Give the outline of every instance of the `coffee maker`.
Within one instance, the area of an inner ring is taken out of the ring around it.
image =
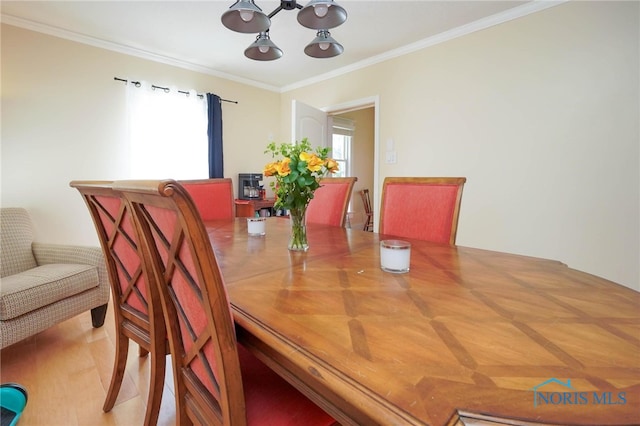
[[[238,176],[238,198],[246,200],[259,199],[261,198],[261,192],[262,186],[260,183],[264,176],[260,173],[240,173]]]

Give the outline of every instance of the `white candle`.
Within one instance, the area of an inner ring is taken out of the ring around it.
[[[248,234],[252,236],[262,236],[266,234],[266,217],[248,217],[247,220],[247,224]]]
[[[409,271],[410,267],[410,259],[411,245],[409,242],[400,240],[384,240],[380,242],[380,253],[381,269],[388,272],[397,273],[404,273]]]

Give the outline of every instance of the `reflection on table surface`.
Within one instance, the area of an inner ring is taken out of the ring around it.
[[[227,286],[238,328],[238,338],[266,362],[344,424],[445,424],[470,417],[491,419],[502,418],[560,424],[640,424],[640,292],[570,268],[560,262],[496,252],[411,240],[411,271],[405,274],[390,274],[379,269],[379,241],[386,236],[362,231],[320,226],[308,226],[310,250],[306,253],[288,252],[288,220],[269,217],[265,237],[248,237],[245,219],[205,223]]]

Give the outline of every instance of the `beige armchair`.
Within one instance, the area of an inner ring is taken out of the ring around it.
[[[101,327],[104,322],[110,289],[103,253],[99,247],[85,247],[37,243],[33,241],[33,233],[31,221],[27,210],[20,208],[1,208],[0,214],[0,348],[4,348],[83,312],[91,309],[93,327]]]

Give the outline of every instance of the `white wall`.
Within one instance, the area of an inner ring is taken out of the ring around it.
[[[213,92],[241,103],[224,106],[225,174],[232,178],[239,172],[260,170],[268,158],[261,154],[270,134],[276,141],[289,135],[291,98],[322,108],[379,95],[381,151],[391,137],[395,142],[398,164],[379,163],[379,186],[385,176],[467,176],[458,235],[458,244],[556,259],[576,268],[640,290],[640,257],[639,2],[571,2],[389,61],[281,95],[208,76],[8,26],[2,25],[2,206],[22,205],[34,212],[38,237],[45,242],[95,243],[94,231],[80,196],[67,186],[71,179],[109,179],[119,177],[123,146],[123,90],[112,77],[133,78]]]
[[[388,138],[394,141],[398,162],[392,166],[380,161],[379,186],[385,176],[466,176],[457,244],[559,260],[573,267],[640,290],[640,175],[639,2],[571,2],[308,87],[286,92],[281,100],[283,126],[288,116],[287,106],[293,98],[321,108],[371,96],[380,95],[380,151],[385,152]],[[374,205],[380,205],[378,192]]]

